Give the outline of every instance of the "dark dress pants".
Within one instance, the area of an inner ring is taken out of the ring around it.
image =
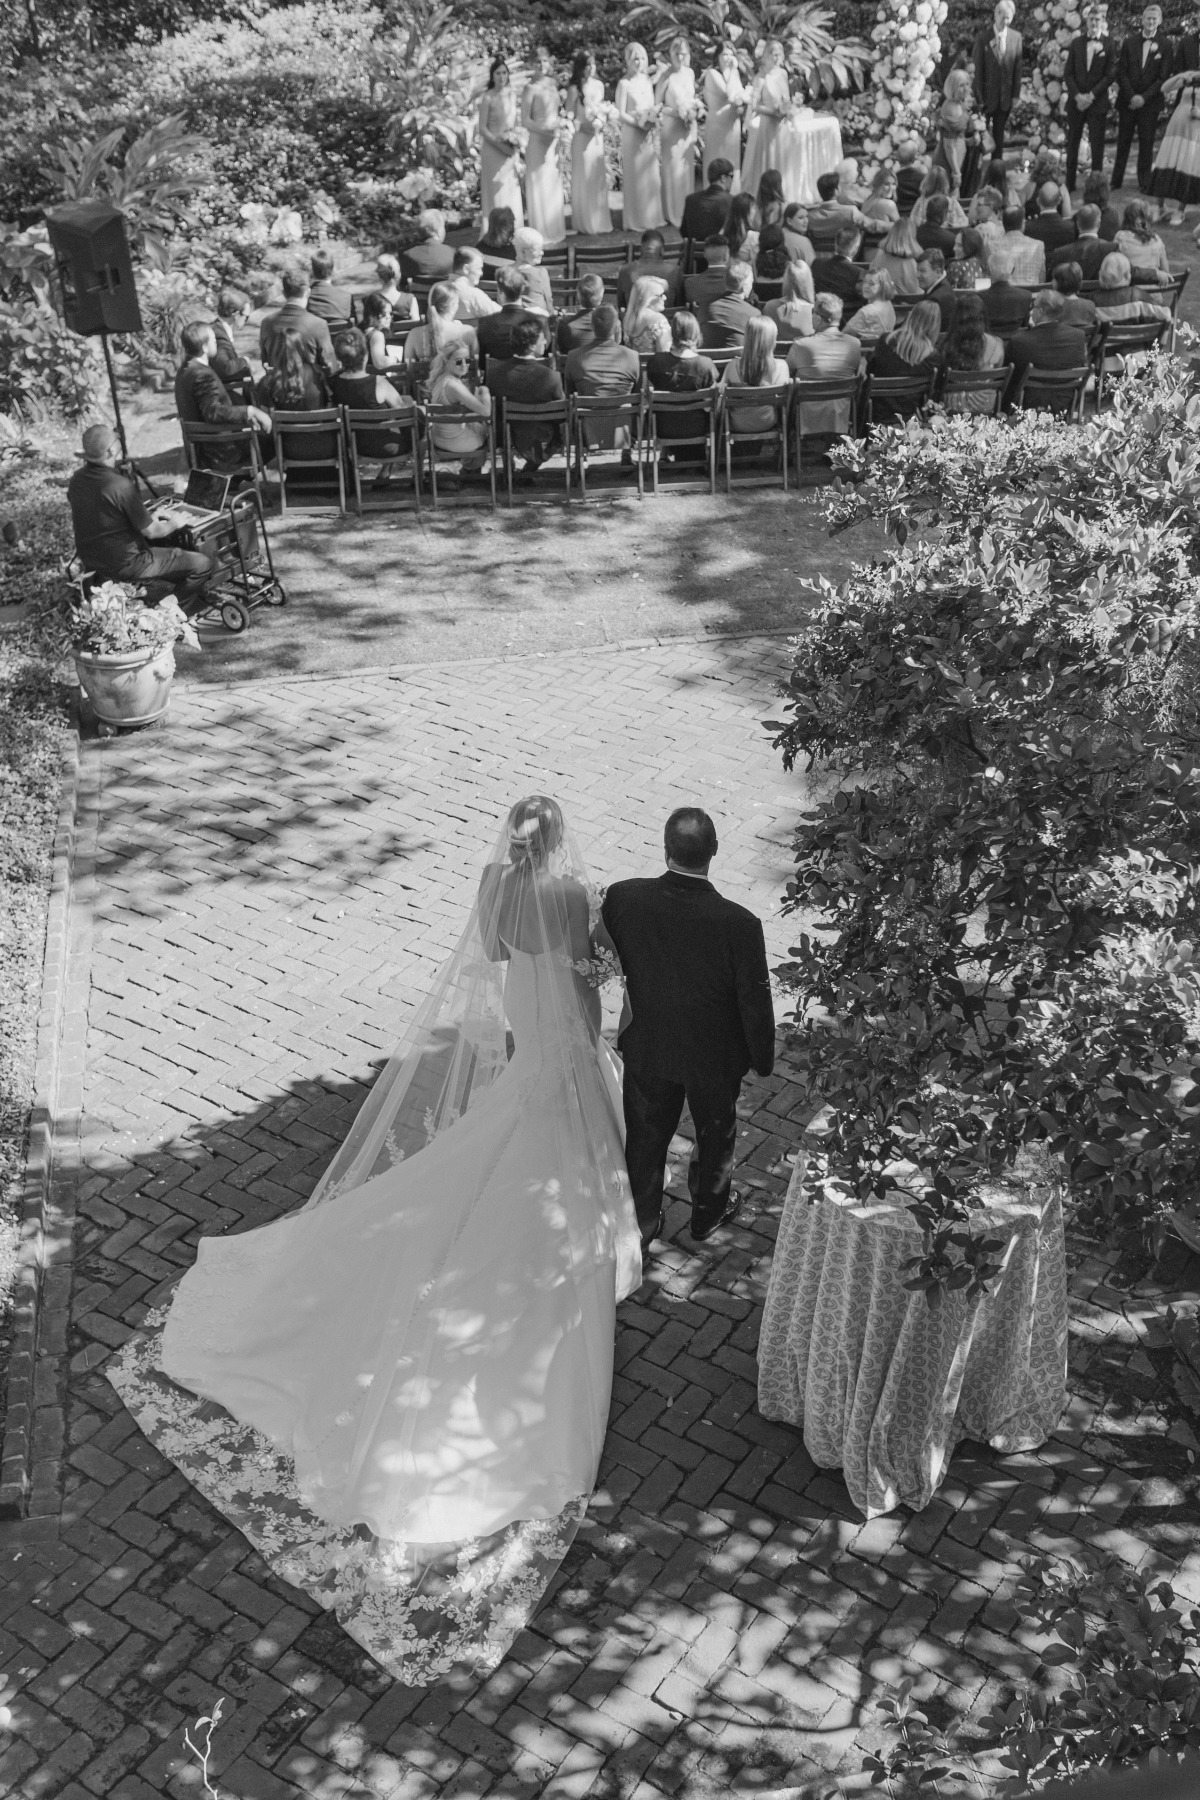
[[[1107,122],[1107,108],[1098,109],[1096,103],[1081,111],[1068,102],[1066,136],[1066,188],[1072,193],[1076,187],[1079,151],[1085,129],[1088,135],[1093,171],[1103,169],[1105,133]]]
[[[995,158],[1003,155],[1004,136],[1009,116],[1009,109],[997,109],[987,115],[987,124],[994,141],[994,149],[992,153]]]
[[[645,1241],[655,1233],[662,1210],[667,1154],[687,1100],[697,1139],[688,1171],[693,1226],[704,1229],[718,1220],[729,1203],[737,1127],[736,1105],[740,1084],[671,1081],[636,1069],[625,1063],[623,1090],[627,1166],[641,1234]]]
[[[1148,192],[1154,161],[1154,144],[1161,111],[1160,103],[1156,101],[1139,109],[1118,108],[1118,131],[1112,183],[1114,191],[1122,186],[1128,157],[1135,134],[1138,142],[1137,173],[1138,188],[1144,193]]]
[[[148,549],[137,554],[119,573],[117,579],[146,585],[148,602],[162,598],[167,593],[174,592],[183,605],[196,598],[203,592],[215,569],[215,560],[211,553],[170,547]]]

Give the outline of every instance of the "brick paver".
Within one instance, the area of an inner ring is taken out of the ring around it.
[[[756,1415],[754,1351],[773,1235],[803,1106],[785,1070],[746,1089],[741,1150],[749,1203],[738,1225],[702,1251],[672,1242],[620,1316],[611,1432],[591,1515],[548,1602],[491,1679],[414,1692],[391,1682],[307,1598],[274,1579],[247,1545],[139,1435],[101,1375],[105,1358],[193,1258],[199,1235],[269,1221],[307,1196],[416,996],[460,930],[474,872],[510,799],[538,787],[561,796],[602,880],[657,867],[662,817],[682,799],[701,799],[720,821],[719,883],[764,913],[773,956],[789,941],[777,906],[804,780],[784,775],[763,732],[784,647],[757,640],[405,671],[177,694],[168,729],[84,747],[59,1108],[57,1262],[45,1310],[36,1386],[34,1491],[28,1520],[0,1529],[0,1668],[13,1731],[0,1746],[0,1791],[32,1800],[137,1800],[199,1793],[182,1728],[222,1701],[211,1767],[221,1795],[247,1800],[294,1796],[687,1796],[804,1782],[858,1762],[877,1685],[911,1672],[947,1711],[973,1711],[1031,1663],[1005,1596],[1016,1554],[1034,1542],[1087,1541],[1175,1565],[1187,1552],[1188,1428],[1166,1408],[1151,1295],[1116,1292],[1099,1260],[1076,1268],[1072,1403],[1059,1432],[1039,1453],[1004,1459],[968,1446],[929,1509],[864,1523],[850,1508],[838,1473],[815,1470],[797,1433]],[[1194,1560],[1184,1584],[1200,1600]]]

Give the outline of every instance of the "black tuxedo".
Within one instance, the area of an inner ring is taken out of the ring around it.
[[[602,916],[622,962],[632,1015],[618,1042],[625,1064],[624,1097],[627,1164],[643,1240],[653,1237],[662,1209],[666,1156],[687,1099],[697,1143],[689,1170],[693,1226],[705,1229],[718,1220],[728,1204],[736,1138],[736,1103],[742,1078],[750,1068],[768,1075],[774,1061],[774,1018],[761,922],[749,911],[720,895],[710,882],[669,870],[657,879],[629,880],[609,887]]]
[[[215,372],[234,400],[244,397],[245,382],[252,377],[251,366],[238,350],[227,324],[221,319],[215,319],[212,324],[217,346],[209,365]]]
[[[1112,184],[1115,190],[1122,186],[1128,157],[1135,134],[1138,141],[1137,180],[1142,192],[1148,191],[1153,165],[1154,142],[1162,106],[1162,84],[1172,71],[1173,55],[1170,41],[1161,32],[1151,42],[1149,52],[1145,53],[1143,36],[1140,31],[1124,39],[1117,63],[1118,132]],[[1136,96],[1144,103],[1136,108],[1130,104]]]
[[[995,142],[994,155],[1002,155],[1005,129],[1010,112],[1020,94],[1023,76],[1023,41],[1020,33],[1010,28],[1006,31],[1003,56],[997,56],[994,29],[981,32],[976,38],[973,51],[975,100],[984,113]]]
[[[1079,149],[1085,129],[1088,135],[1093,170],[1101,170],[1104,160],[1104,142],[1110,89],[1117,75],[1118,51],[1114,39],[1106,38],[1088,66],[1088,37],[1084,34],[1071,41],[1068,51],[1065,74],[1067,101],[1066,185],[1069,192],[1076,187]],[[1081,110],[1076,103],[1079,96],[1091,97],[1090,104]]]
[[[865,272],[862,267],[836,252],[828,256],[815,258],[811,268],[814,292],[826,292],[837,295],[843,301],[843,322],[862,307],[861,282]]]
[[[700,249],[708,238],[724,231],[731,203],[731,195],[720,188],[710,186],[686,196],[681,226],[681,235],[685,240],[690,238]]]

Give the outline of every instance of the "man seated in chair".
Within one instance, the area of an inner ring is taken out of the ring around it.
[[[546,362],[548,325],[541,318],[525,317],[512,330],[512,358],[489,364],[489,386],[494,397],[522,405],[541,405],[561,401],[564,397],[563,383],[557,371]],[[512,425],[512,447],[526,459],[518,480],[523,485],[533,485],[543,462],[562,448],[561,427],[556,423],[522,421]]]
[[[334,259],[327,251],[316,251],[311,258],[312,283],[308,295],[307,309],[310,314],[323,320],[329,327],[332,335],[352,322],[353,296],[349,289],[338,287],[333,284]]]
[[[253,374],[250,363],[237,348],[235,333],[248,322],[252,309],[250,297],[241,290],[233,287],[223,287],[217,295],[216,318],[212,321],[217,350],[209,358],[210,365],[234,401],[242,399],[253,383]]]
[[[420,212],[416,224],[422,235],[420,241],[407,247],[400,255],[401,271],[408,282],[431,283],[448,278],[452,271],[454,255],[453,250],[445,244],[446,221],[442,211],[432,208]]]
[[[1003,338],[1008,338],[1028,324],[1034,296],[1024,287],[1015,285],[1013,277],[1014,255],[1007,245],[1002,243],[991,250],[988,260],[991,285],[982,292],[982,297],[988,330]]]
[[[592,321],[594,342],[572,352],[566,359],[565,371],[568,390],[579,397],[623,399],[637,387],[641,379],[641,363],[637,351],[622,343],[620,321],[615,307],[606,303],[595,308]],[[618,419],[607,420],[603,416],[586,420],[585,439],[589,447],[597,449],[622,448],[622,465],[632,468],[628,428]]]
[[[185,360],[175,376],[174,391],[177,414],[182,422],[220,425],[236,428],[249,424],[257,431],[269,435],[272,427],[271,416],[256,406],[233,403],[211,363],[217,351],[217,339],[213,326],[207,322],[197,321],[184,327],[180,337]],[[195,450],[197,465],[228,473],[245,468],[248,460],[239,444],[197,444]]]
[[[859,339],[840,330],[843,314],[841,300],[835,293],[821,292],[816,295],[812,305],[813,335],[795,339],[788,350],[788,368],[796,379],[803,381],[856,377],[862,363],[863,351]],[[800,422],[802,429],[802,447],[821,457],[826,457],[832,438],[850,432],[852,400],[848,397],[800,402]]]
[[[702,262],[704,266],[696,273],[686,277],[684,285],[687,305],[695,314],[702,326],[706,323],[710,306],[715,302],[724,298],[726,291],[726,275],[730,261],[729,244],[721,234],[715,234],[704,241]]]
[[[747,322],[761,314],[750,298],[754,279],[753,269],[749,263],[736,259],[725,270],[725,295],[711,303],[702,326],[704,347],[709,349],[739,347],[743,341]]]
[[[469,322],[484,317],[492,316],[501,310],[499,302],[483,292],[479,285],[484,273],[483,257],[475,246],[461,246],[454,251],[453,271],[450,283],[457,296],[457,310],[454,316],[461,321]]]
[[[813,236],[814,231],[826,238],[852,225],[861,228],[868,222],[858,207],[842,193],[842,177],[838,171],[829,171],[817,177],[819,202],[808,207],[809,236]]]
[[[120,468],[120,443],[114,430],[104,423],[88,427],[81,438],[85,466],[72,474],[67,491],[77,555],[85,570],[101,580],[118,580],[147,587],[147,601],[155,601],[173,591],[183,604],[199,597],[210,580],[216,563],[211,553],[154,545],[177,529],[181,520],[168,508],[152,515],[141,498],[135,479]]]
[[[311,285],[305,272],[293,268],[284,271],[281,278],[284,301],[283,306],[263,319],[260,329],[260,347],[263,363],[269,367],[278,361],[285,331],[294,331],[300,338],[305,359],[326,375],[337,373],[338,365],[328,324],[307,310]]]
[[[513,264],[498,268],[496,282],[501,304],[497,312],[477,319],[475,327],[481,366],[486,368],[487,359],[508,360],[514,355],[513,342],[517,325],[538,316],[524,305],[526,279]]]
[[[556,330],[556,346],[561,355],[568,356],[574,350],[588,346],[595,341],[592,320],[595,310],[604,302],[604,285],[602,277],[595,273],[587,273],[580,278],[577,285],[577,296],[580,303],[580,311],[560,317]]]
[[[862,232],[856,225],[848,225],[837,232],[832,255],[815,257],[811,272],[815,291],[836,294],[842,301],[843,315],[848,318],[862,306],[861,283],[865,270],[855,261],[862,243]]]
[[[685,199],[681,227],[681,237],[703,245],[710,238],[723,232],[729,214],[735,170],[731,162],[723,158],[715,158],[707,166],[708,187],[689,194]]]
[[[1065,297],[1056,290],[1045,290],[1034,296],[1030,327],[1014,334],[1009,341],[1009,360],[1014,368],[1013,392],[1025,371],[1078,369],[1088,365],[1088,339],[1080,327],[1063,323]]]

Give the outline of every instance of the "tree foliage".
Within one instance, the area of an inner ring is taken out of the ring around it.
[[[642,0],[624,15],[623,23],[631,29],[650,27],[651,43],[664,52],[671,39],[682,34],[690,39],[701,61],[710,62],[724,42],[733,46],[744,75],[753,71],[756,51],[765,39],[776,38],[784,45],[788,68],[813,96],[847,93],[864,87],[872,56],[871,48],[858,38],[840,39],[835,35],[833,10],[812,0],[763,0]]]

